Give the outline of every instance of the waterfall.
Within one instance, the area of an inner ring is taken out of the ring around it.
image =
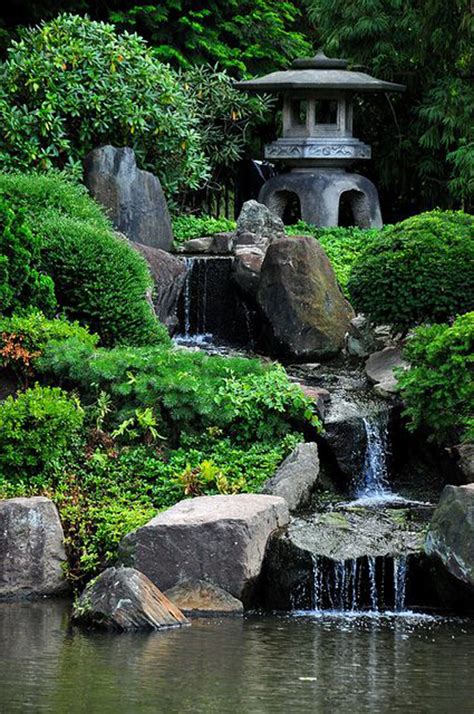
[[[357,491],[356,495],[360,499],[366,498],[370,499],[383,498],[392,495],[387,483],[388,479],[387,459],[386,458],[388,436],[387,419],[387,415],[384,413],[371,418],[363,418],[363,422],[365,430],[367,443],[361,477],[357,486]]]
[[[247,346],[251,343],[252,317],[246,304],[241,297],[233,279],[233,256],[221,256],[217,255],[207,256],[184,256],[183,261],[187,271],[178,309],[178,317],[180,324],[179,334],[174,337],[176,343],[189,346],[217,349],[221,346]]]
[[[190,337],[190,321],[191,299],[191,276],[194,264],[194,258],[186,257],[184,259],[184,264],[187,270],[185,280],[183,297],[184,319],[184,337]]]
[[[406,588],[407,570],[407,558],[404,556],[393,557],[393,566],[394,570],[393,574],[394,582],[394,608],[396,612],[404,611],[405,607]]]
[[[355,613],[364,611],[373,613],[394,612],[399,613],[405,611],[405,600],[407,573],[407,560],[405,556],[382,557],[366,556],[361,558],[336,561],[313,555],[312,609],[317,612]],[[392,561],[393,568],[386,568],[386,563]]]

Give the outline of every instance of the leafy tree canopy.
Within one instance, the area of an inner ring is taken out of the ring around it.
[[[472,80],[474,65],[474,16],[465,0],[433,0],[421,3],[415,0],[313,0],[305,0],[311,19],[315,24],[321,42],[330,55],[348,57],[355,68],[371,72],[384,79],[405,83],[408,91],[400,97],[361,100],[358,114],[364,135],[374,146],[374,166],[378,166],[376,181],[391,192],[392,200],[400,193],[405,203],[410,199],[420,207],[449,206],[469,208],[474,198],[474,87]]]

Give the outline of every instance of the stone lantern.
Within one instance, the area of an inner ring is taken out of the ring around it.
[[[297,197],[301,210],[301,219],[318,226],[338,226],[341,201],[351,209],[354,224],[362,228],[381,227],[382,221],[377,189],[369,179],[346,170],[357,160],[371,159],[371,148],[353,136],[353,101],[355,93],[378,91],[403,91],[405,86],[380,80],[364,73],[347,70],[347,61],[343,59],[330,59],[320,52],[313,58],[295,60],[289,70],[275,72],[259,78],[235,83],[236,88],[244,91],[281,94],[283,98],[283,128],[281,137],[265,147],[265,159],[282,161],[290,171],[270,178],[261,189],[259,200],[282,218],[287,206]]]

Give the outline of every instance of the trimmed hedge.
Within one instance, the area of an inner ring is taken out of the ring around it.
[[[151,278],[145,261],[125,239],[118,237],[99,205],[88,196],[85,188],[69,181],[59,175],[36,175],[0,174],[0,196],[14,210],[21,209],[24,213],[26,224],[41,248],[38,268],[52,278],[59,307],[68,318],[76,319],[99,334],[103,345],[124,344],[144,345],[169,342],[166,330],[157,320],[145,296],[151,288]]]
[[[461,212],[435,210],[412,217],[381,232],[361,254],[353,266],[348,285],[351,301],[356,309],[365,313],[376,323],[387,323],[403,330],[427,322],[441,322],[472,309],[474,304],[474,217]]]

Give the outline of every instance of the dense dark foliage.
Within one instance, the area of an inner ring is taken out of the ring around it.
[[[474,86],[472,80],[474,68],[474,16],[468,2],[464,0],[430,0],[426,3],[415,0],[370,0],[362,3],[357,0],[304,0],[317,31],[318,38],[330,55],[348,57],[353,68],[372,73],[381,78],[406,84],[408,90],[402,96],[360,98],[356,110],[356,132],[373,144],[374,161],[366,169],[373,172],[377,185],[383,189],[386,212],[391,221],[409,213],[439,206],[469,209],[474,199]]]

